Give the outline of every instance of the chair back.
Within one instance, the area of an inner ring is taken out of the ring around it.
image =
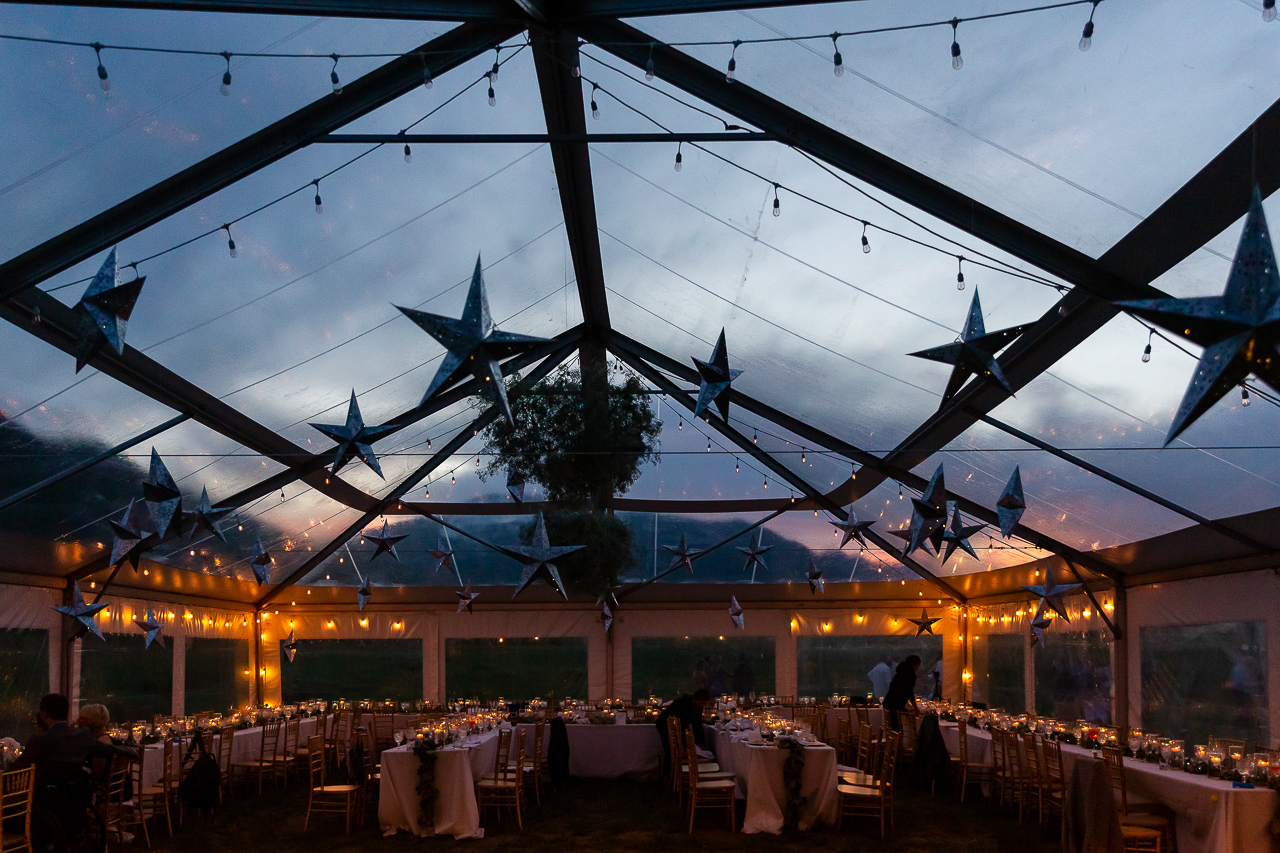
[[[234,726],[229,725],[221,728],[218,733],[217,758],[220,770],[224,778],[229,778],[233,743],[236,730]]]
[[[175,754],[181,756],[181,741],[175,737],[168,737],[163,742],[162,755],[163,765],[161,779],[163,789],[166,796],[175,791],[178,787],[179,779],[175,771]]]
[[[1008,767],[1006,757],[1006,743],[1003,736],[1003,732],[994,729],[991,733],[994,773],[1001,775],[1008,774]]]
[[[915,714],[904,712],[899,715],[901,730],[899,744],[902,753],[909,756],[914,756],[917,741],[918,727],[920,718]]]
[[[123,796],[126,782],[135,763],[134,759],[124,756],[115,756],[111,759],[106,792],[106,799],[109,804],[118,805],[123,804]],[[141,759],[136,762],[140,768]]]
[[[901,735],[887,728],[884,735],[880,765],[880,773],[875,783],[886,797],[891,791],[900,749]]]
[[[859,739],[857,749],[857,765],[859,769],[865,772],[874,774],[875,769],[871,765],[871,746],[872,734],[870,725],[867,723],[861,723],[859,727]]]
[[[969,751],[968,749],[967,724],[964,720],[958,723],[958,746],[959,760],[962,765],[968,765],[969,761],[968,757]]]
[[[510,761],[510,755],[513,733],[513,729],[500,729],[498,736],[498,745],[495,757],[494,779],[500,779],[505,778],[504,774],[507,772]]]
[[[668,732],[668,743],[673,772],[678,775],[682,763],[683,747],[682,734],[679,728],[678,720],[674,717],[668,717],[666,721]]]
[[[377,743],[383,743],[392,741],[394,733],[394,714],[390,713],[375,713],[373,716],[373,737]]]
[[[316,734],[307,740],[310,785],[312,789],[322,788],[325,784],[325,768],[324,737]]]
[[[1058,740],[1045,739],[1042,743],[1044,759],[1043,763],[1045,780],[1051,790],[1062,790],[1064,786],[1063,766],[1062,759],[1061,744]]]
[[[330,749],[337,758],[341,759],[350,740],[350,712],[346,710],[340,710],[335,713],[330,742]]]
[[[273,763],[279,754],[279,748],[281,744],[281,733],[282,723],[278,720],[265,722],[261,730],[261,748],[259,760],[264,763]]]
[[[544,742],[545,730],[545,721],[540,720],[534,724],[534,755],[529,763],[534,767],[536,771],[540,772],[543,765]]]
[[[696,790],[699,782],[699,770],[697,758],[696,741],[692,727],[687,727],[685,731],[682,740],[685,753],[688,757],[688,786],[691,791]],[[676,765],[675,772],[679,773],[679,767]]]
[[[1021,784],[1025,781],[1025,777],[1021,753],[1018,747],[1018,739],[1016,733],[1003,731],[999,733],[1003,741],[1007,775],[1017,784]]]
[[[1,774],[2,790],[0,794],[0,849],[5,850],[16,849],[25,846],[30,850],[31,817],[34,787],[34,766],[25,769]],[[15,843],[16,839],[7,837],[15,835],[21,836],[25,843]]]
[[[1025,769],[1029,781],[1036,784],[1041,783],[1043,776],[1042,763],[1039,758],[1038,737],[1035,733],[1030,732],[1022,734],[1022,740],[1026,758]]]
[[[859,706],[854,709],[856,714],[859,730],[864,726],[870,727],[869,710],[865,707]]]
[[[296,718],[286,722],[283,727],[284,734],[282,747],[279,753],[282,756],[294,756],[297,752],[299,743],[301,718]]]
[[[361,729],[356,734],[361,742],[363,757],[364,780],[366,785],[372,786],[376,769],[376,764],[373,749],[372,736],[368,731]]]
[[[1103,746],[1102,751],[1108,777],[1114,792],[1119,793],[1121,815],[1127,815],[1127,785],[1123,763],[1123,751],[1117,746]]]

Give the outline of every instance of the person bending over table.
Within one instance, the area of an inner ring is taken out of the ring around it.
[[[685,694],[681,695],[666,706],[659,715],[656,724],[662,744],[662,763],[665,773],[670,771],[670,754],[667,718],[675,717],[679,722],[681,732],[692,726],[697,746],[704,747],[703,722],[703,711],[711,700],[709,690],[699,689],[693,695]]]
[[[915,696],[915,688],[917,677],[922,661],[919,655],[910,655],[898,665],[883,702],[883,707],[888,713],[890,727],[897,732],[901,731],[899,715],[910,704],[917,714],[919,711]]]

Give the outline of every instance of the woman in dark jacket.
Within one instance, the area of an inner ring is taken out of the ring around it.
[[[899,713],[907,708],[908,703],[918,714],[915,695],[915,687],[918,673],[922,662],[920,656],[912,654],[898,664],[897,668],[883,701],[883,707],[888,712],[889,726],[895,731],[901,732]]]

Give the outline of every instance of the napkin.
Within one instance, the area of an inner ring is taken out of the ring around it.
[[[752,728],[747,735],[747,742],[753,744],[759,744],[763,742],[762,735],[758,729]]]
[[[703,759],[714,759],[715,757],[713,753],[701,747],[696,747],[696,753],[698,758]]]

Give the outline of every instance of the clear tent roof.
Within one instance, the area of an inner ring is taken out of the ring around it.
[[[310,144],[122,240],[119,259],[148,277],[127,333],[129,344],[171,372],[310,453],[331,446],[309,423],[341,423],[352,390],[369,425],[415,408],[444,353],[393,305],[458,316],[477,254],[482,258],[493,316],[502,329],[551,339],[585,320],[552,148],[546,141],[415,144],[408,164],[399,144]],[[1101,3],[1092,50],[1075,49],[1088,4],[959,24],[964,70],[949,68],[950,26],[841,37],[844,75],[832,75],[832,41],[789,37],[896,27],[925,19],[895,3],[863,2],[633,18],[628,23],[719,70],[734,52],[738,81],[1094,259],[1102,256],[1280,98],[1275,33],[1246,2],[1185,2],[1158,9]],[[889,454],[938,410],[950,368],[906,353],[954,341],[978,292],[988,330],[1035,322],[1057,305],[1064,280],[784,143],[746,140],[697,143],[592,142],[588,149],[610,327],[681,364],[706,356],[723,328],[740,392],[878,458]],[[1,104],[0,194],[10,212],[0,254],[8,260],[328,94],[331,65],[346,83],[457,27],[451,22],[8,6],[0,7],[0,34],[182,49],[307,54],[313,58],[232,57],[231,96],[218,95],[223,58],[104,49],[112,96],[100,90],[91,48],[8,40],[0,54],[0,75],[16,83]],[[1280,414],[1265,398],[1247,410],[1230,394],[1167,449],[1159,449],[1199,353],[1155,338],[1151,363],[1139,360],[1148,328],[1120,314],[990,411],[991,416],[1192,511],[1216,519],[1280,505],[1280,465],[1271,447]],[[1028,498],[1023,524],[1085,553],[1188,528],[1195,521],[980,421],[914,466],[926,480],[942,462],[953,492],[991,508],[1016,464]],[[181,413],[91,366],[75,375],[74,362],[15,321],[0,327],[6,379],[0,393],[15,493],[64,466],[67,458],[112,446]],[[765,518],[767,502],[798,491],[715,431],[656,394],[662,453],[616,506],[636,534],[635,577],[662,563],[682,528],[708,545]],[[32,529],[30,504],[0,509],[0,527],[76,543],[105,540],[156,447],[190,500],[206,487],[214,502],[249,489],[288,467],[191,419],[121,454],[136,470],[112,468],[113,491],[92,468],[40,502],[40,525]],[[533,50],[523,32],[505,41],[493,109],[485,101],[491,49],[343,127],[341,133],[547,134]],[[276,583],[360,516],[360,512],[298,480],[238,507],[227,546],[160,546],[150,556],[188,569],[249,577],[244,561],[255,536],[277,549]],[[757,127],[613,56],[608,45],[582,44],[582,96],[589,133],[718,132],[729,123]],[[447,504],[451,524],[510,545],[525,520],[498,482],[477,477],[475,436],[405,496],[421,508]],[[765,523],[780,568],[757,581],[801,581],[808,556],[851,580],[914,577],[883,549],[835,548],[829,513],[808,506]],[[377,446],[385,479],[354,463],[341,480],[376,500],[386,496],[479,413],[474,397],[439,409]],[[846,483],[847,457],[736,405],[730,423],[820,494]],[[1221,294],[1242,223],[1237,220],[1152,283],[1172,296]],[[972,537],[981,559],[913,557],[940,576],[1016,565],[1049,553],[1021,539],[992,539],[989,529]],[[852,503],[892,543],[911,511],[892,477]],[[74,306],[103,251],[38,284],[48,297]],[[416,532],[407,565],[428,568],[440,528],[425,518],[390,516],[392,526]],[[512,583],[517,564],[474,558],[477,583]],[[957,2],[964,19],[1022,8],[1015,3]],[[455,583],[443,573],[405,570],[396,580],[407,585]],[[743,581],[735,556],[698,579]],[[307,582],[332,581],[343,550],[312,570]],[[956,290],[957,255],[968,287]]]

